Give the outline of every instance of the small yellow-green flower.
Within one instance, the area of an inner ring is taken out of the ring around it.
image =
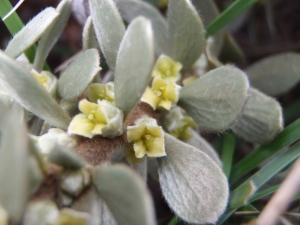
[[[173,136],[177,138],[185,139],[186,140],[192,138],[193,134],[192,135],[191,127],[195,127],[197,125],[195,121],[192,118],[182,111],[182,109],[178,107],[175,107],[166,116],[164,120],[164,126],[167,131]]]
[[[115,103],[114,90],[114,83],[112,82],[110,82],[106,84],[92,84],[89,86],[88,93],[88,98],[91,102],[95,102],[95,103],[99,100],[106,100],[112,103],[113,104]]]
[[[32,69],[31,73],[34,78],[52,95],[55,96],[57,88],[57,78],[51,73],[47,71],[43,71],[40,73],[39,74],[36,70]]]
[[[145,154],[150,157],[158,157],[166,155],[165,150],[164,139],[162,127],[158,126],[155,119],[149,118],[143,118],[136,121],[134,126],[127,126],[127,138],[128,142],[134,142],[133,146],[135,153],[136,158],[142,158]]]
[[[179,95],[179,91],[181,87],[174,82],[168,82],[160,77],[161,76],[158,76],[153,79],[152,86],[151,88],[147,87],[144,94],[143,95],[141,101],[148,103],[154,110],[158,107],[162,107],[166,109],[166,110],[170,110],[171,106],[178,101]]]
[[[72,120],[69,126],[68,131],[69,134],[75,134],[91,138],[95,135],[100,135],[111,138],[121,135],[123,131],[123,112],[113,105],[108,101],[104,100],[98,100],[97,104],[95,103],[91,103],[85,99],[80,101],[79,105],[79,109],[82,113],[75,116]]]
[[[167,56],[163,55],[161,55],[157,60],[153,70],[152,72],[152,76],[154,77],[159,76],[163,78],[163,79],[167,81],[171,81],[175,82],[179,80],[181,76],[179,72],[182,68],[182,65],[178,62],[173,61],[172,59]]]

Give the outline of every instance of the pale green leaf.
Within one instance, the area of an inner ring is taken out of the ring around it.
[[[12,59],[2,52],[0,50],[0,82],[3,89],[21,105],[29,111],[30,111],[39,117],[47,121],[51,124],[63,129],[67,129],[70,118],[58,105],[55,101],[50,95],[35,79],[31,74],[18,65],[16,61]]]
[[[138,16],[143,16],[150,20],[153,28],[153,32],[155,37],[155,41],[156,53],[159,55],[163,53],[169,56],[169,43],[167,35],[167,21],[157,9],[152,5],[146,2],[139,0],[116,0],[116,4],[120,11],[122,16],[126,21],[130,22],[134,20]]]
[[[264,59],[252,65],[246,69],[246,72],[249,77],[252,86],[267,94],[272,96],[276,96],[284,93],[288,91],[296,85],[300,80],[300,54],[294,53],[281,53],[283,54],[274,55]]]
[[[91,16],[89,17],[88,17],[84,26],[83,31],[82,38],[83,46],[83,50],[88,50],[86,49],[94,48],[99,49],[97,41],[95,34],[94,28]]]
[[[48,28],[44,33],[42,36],[37,49],[34,62],[34,69],[39,72],[42,70],[43,66],[48,55],[50,51],[60,36],[68,20],[71,10],[71,6],[72,0],[64,0],[60,2],[61,3],[57,6],[56,10],[59,14],[57,18]]]
[[[180,217],[184,220],[190,223],[204,224],[205,223],[215,223],[224,211],[226,207],[229,195],[229,189],[226,177],[219,166],[206,154],[193,147],[182,142],[168,134],[165,134],[165,142],[167,156],[158,158],[159,166],[159,179],[162,191],[165,198],[171,209]]]
[[[5,51],[10,57],[15,58],[17,57],[35,43],[44,33],[55,20],[58,15],[59,15],[54,8],[50,7],[44,10],[33,18],[30,22],[17,33],[12,40],[8,45]]]
[[[118,11],[113,0],[100,0],[102,1],[94,0],[90,0],[90,10],[94,26],[95,31],[100,47],[111,70],[115,71],[117,56],[119,47],[125,32],[125,27],[119,12]]]
[[[115,78],[115,105],[119,108],[127,115],[139,101],[149,82],[151,77],[151,72],[154,61],[154,50],[153,35],[150,21],[142,17],[138,17],[129,25],[121,44],[117,59]]]
[[[229,128],[235,121],[238,117],[246,101],[248,88],[248,81],[246,75],[240,70],[230,66],[222,66],[205,74],[191,84],[182,88],[180,94],[179,105],[183,107],[194,120],[199,124],[200,128],[210,130],[219,131],[223,131]]]
[[[0,133],[1,137],[0,150],[0,181],[1,185],[0,192],[0,201],[3,208],[9,213],[9,217],[15,222],[20,221],[30,193],[29,186],[29,175],[28,146],[27,132],[24,124],[19,119],[19,113],[14,110],[7,110],[5,113],[1,114],[0,123]],[[1,104],[0,107],[3,110],[5,106]]]
[[[193,65],[203,52],[205,44],[205,31],[203,25],[199,16],[196,10],[189,0],[170,0],[168,10],[168,33],[170,40],[171,49],[171,53],[170,57],[177,61],[182,62],[184,70],[188,69]]]
[[[237,121],[231,128],[235,134],[252,143],[261,144],[271,141],[275,136],[279,132],[282,130],[283,125],[282,110],[280,104],[274,99],[253,88],[249,88],[249,97],[242,112]]]
[[[149,193],[147,189],[145,184],[140,177],[127,167],[123,165],[114,165],[112,166],[104,166],[95,168],[92,172],[92,178],[97,189],[99,193],[106,203],[113,215],[118,224],[142,225],[154,225],[155,223],[154,217],[153,204]]]
[[[80,96],[85,90],[88,86],[93,80],[94,76],[99,72],[101,68],[99,67],[100,61],[99,55],[97,49],[88,49],[79,55],[67,68],[61,75],[58,81],[58,92],[60,96],[64,99],[69,100],[73,100]]]

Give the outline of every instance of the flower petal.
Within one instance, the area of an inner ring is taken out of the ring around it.
[[[92,103],[88,101],[85,99],[84,99],[80,101],[79,104],[79,109],[84,115],[88,116],[91,112],[92,111],[97,109],[98,107],[98,105],[94,103]]]
[[[127,138],[128,142],[137,141],[141,139],[145,132],[146,126],[145,124],[141,124],[141,125],[132,126],[128,126],[127,129]]]
[[[135,156],[138,158],[142,158],[146,153],[146,147],[143,141],[141,140],[134,142],[134,146]]]
[[[153,91],[153,90],[148,87],[147,87],[142,97],[141,101],[144,102],[148,103],[151,107],[155,110],[157,106],[160,99],[159,98]]]
[[[147,150],[146,154],[150,157],[159,157],[164,156],[166,155],[165,150],[164,144],[164,140],[163,136],[158,137],[154,138],[153,138],[149,140],[145,139],[144,143],[145,143]]]
[[[76,134],[90,138],[94,137],[92,136],[94,135],[90,132],[94,129],[94,123],[89,120],[86,116],[82,114],[77,114],[72,120],[68,128],[68,133],[71,134]]]

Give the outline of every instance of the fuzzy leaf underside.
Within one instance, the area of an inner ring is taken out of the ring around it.
[[[139,101],[149,83],[151,76],[151,72],[154,61],[154,48],[152,28],[149,20],[142,17],[138,17],[128,27],[121,44],[118,54],[116,68],[114,85],[115,97],[115,103],[117,107],[123,111],[125,116],[129,113]]]
[[[98,49],[98,45],[97,40],[95,34],[94,28],[91,16],[90,15],[87,19],[83,29],[82,39],[83,45],[83,50],[88,50],[86,49],[94,48]]]
[[[246,69],[246,72],[249,77],[252,86],[267,94],[272,96],[276,96],[284,93],[288,91],[296,85],[300,80],[300,54],[289,52],[291,53],[284,53],[272,56],[264,59],[252,65]]]
[[[159,168],[159,180],[164,197],[171,208],[177,215],[187,222],[201,224],[212,223],[214,224],[224,211],[228,202],[229,190],[227,180],[221,169],[209,156],[195,148],[182,142],[168,134],[165,134],[166,157],[158,158]]]
[[[249,97],[242,112],[237,121],[231,128],[235,134],[252,143],[258,144],[262,144],[270,141],[274,138],[276,134],[282,130],[283,125],[282,110],[280,104],[274,99],[253,88],[249,88]]]
[[[57,6],[56,10],[59,14],[55,21],[49,26],[42,36],[37,49],[34,62],[34,69],[38,71],[39,72],[42,70],[44,63],[50,51],[61,35],[70,15],[71,11],[71,6],[72,0],[64,0],[60,2],[61,3]]]
[[[196,10],[190,1],[191,0],[169,0],[168,14],[167,12],[168,17],[167,21],[168,25],[168,34],[170,41],[171,49],[171,53],[170,57],[177,61],[181,62],[184,70],[189,69],[201,55],[204,49],[205,43],[205,31],[201,20]]]
[[[8,45],[5,51],[6,54],[13,58],[17,57],[35,43],[45,32],[49,27],[55,20],[59,14],[58,14],[54,8],[50,7],[48,7],[40,13],[33,18],[30,22],[17,33]]]
[[[118,224],[145,225],[154,225],[155,223],[153,207],[152,201],[149,193],[144,182],[142,181],[140,177],[127,167],[123,165],[112,165],[114,166],[100,167],[95,168],[92,172],[92,178],[97,190],[109,208]]]
[[[64,99],[69,100],[73,100],[80,96],[85,90],[92,81],[97,73],[102,69],[99,67],[100,61],[99,55],[97,49],[88,49],[79,55],[67,68],[61,75],[58,81],[58,92],[60,96]]]
[[[30,194],[29,187],[29,172],[28,149],[28,145],[27,132],[25,126],[20,119],[20,113],[13,109],[8,109],[4,110],[5,106],[0,102],[1,113],[0,124],[0,133],[1,137],[0,148],[0,181],[1,185],[0,192],[0,200],[1,204],[8,213],[10,218],[15,222],[17,222],[21,220],[26,204]]]
[[[113,0],[100,0],[102,1],[94,0],[89,1],[90,6],[90,10],[93,22],[96,35],[101,49],[110,68],[114,72],[115,70],[118,50],[125,32],[125,27],[119,12],[118,11]]]
[[[229,128],[235,121],[241,112],[247,98],[247,93],[249,84],[246,75],[240,70],[230,66],[222,66],[205,74],[191,84],[182,88],[180,94],[179,105],[183,107],[192,118],[198,123],[200,128],[215,131],[223,131]]]
[[[154,36],[155,36],[156,49],[156,53],[159,55],[163,53],[169,55],[169,49],[167,33],[167,22],[166,20],[157,9],[148,3],[143,1],[137,0],[115,0],[116,4],[120,11],[122,16],[125,20],[129,22],[133,21],[136,17],[141,16],[143,16],[150,20],[152,24]]]

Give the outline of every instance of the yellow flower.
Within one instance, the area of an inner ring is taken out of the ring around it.
[[[110,82],[106,84],[92,84],[89,86],[88,93],[88,99],[91,101],[96,103],[99,99],[102,100],[106,100],[112,103],[113,104],[115,103],[114,92],[114,83],[112,82]]]
[[[110,137],[110,138],[118,136],[122,134],[123,130],[123,112],[113,105],[108,101],[104,100],[98,100],[97,104],[88,101],[84,99],[80,101],[79,105],[79,109],[82,113],[75,116],[72,120],[69,126],[68,131],[69,134],[76,134],[87,137],[91,138],[95,135],[101,135],[105,137]]]
[[[161,55],[157,60],[153,70],[152,72],[152,76],[154,77],[159,76],[163,78],[163,79],[167,81],[171,81],[175,82],[179,80],[181,76],[179,72],[181,70],[182,66],[179,62],[176,62],[167,56],[163,55]]]
[[[40,73],[39,74],[36,70],[32,69],[31,73],[36,80],[52,95],[55,96],[57,88],[57,78],[51,73],[47,71],[43,71]]]
[[[170,110],[171,106],[178,101],[179,93],[179,91],[181,87],[174,82],[167,83],[166,81],[159,76],[158,76],[153,79],[152,86],[152,88],[147,87],[145,92],[142,97],[141,101],[148,103],[154,110],[159,106],[165,108],[166,110]]]
[[[127,138],[128,142],[134,142],[133,148],[135,152],[135,156],[138,158],[142,158],[145,154],[150,157],[156,157],[165,156],[166,154],[165,152],[164,139],[162,127],[158,126],[155,119],[149,118],[143,118],[136,121],[134,126],[128,126],[127,131]]]

